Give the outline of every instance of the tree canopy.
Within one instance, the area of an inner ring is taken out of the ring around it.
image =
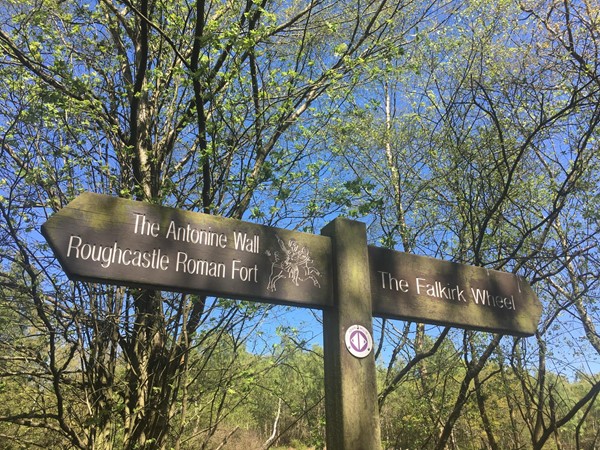
[[[518,338],[386,320],[375,323],[383,443],[389,448],[594,448],[599,441],[600,339],[598,335],[600,186],[600,8],[591,0],[472,1],[230,0],[224,2],[165,0],[0,0],[0,446],[7,448],[268,448],[279,445],[324,447],[322,353],[319,344],[320,313],[316,310],[299,325],[298,311],[259,303],[68,281],[40,234],[40,225],[80,193],[89,191],[315,233],[338,214],[366,222],[371,243],[407,252],[511,272],[529,280],[543,304],[543,317],[533,338]]]

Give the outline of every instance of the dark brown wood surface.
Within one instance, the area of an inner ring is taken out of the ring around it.
[[[389,250],[370,246],[369,253],[373,314],[377,316],[509,334],[527,336],[535,334],[541,314],[541,305],[530,285],[523,279],[513,274]]]
[[[322,308],[332,304],[330,249],[331,245],[329,237],[264,226],[242,221],[186,211],[92,193],[83,193],[50,218],[42,227],[42,231],[67,275],[72,279],[194,293],[203,293],[226,297]]]
[[[42,231],[66,273],[72,279],[220,296],[325,309],[334,305],[331,237],[298,232],[93,193],[83,193],[52,217],[42,226]],[[541,305],[527,281],[511,274],[368,246],[371,296],[373,300],[373,315],[383,317],[524,336],[534,335],[541,313]]]
[[[334,263],[336,276],[334,281],[335,307],[323,311],[326,424],[327,448],[337,450],[381,450],[380,422],[377,398],[376,369],[374,351],[361,358],[354,356],[345,346],[345,335],[347,330],[356,326],[362,326],[372,335],[372,309],[369,282],[369,265],[366,241],[366,229],[364,223],[338,218],[331,222],[322,230],[323,234],[331,237],[333,241]]]

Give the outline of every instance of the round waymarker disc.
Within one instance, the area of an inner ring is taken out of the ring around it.
[[[354,325],[349,327],[345,334],[345,341],[346,347],[351,354],[357,358],[363,358],[369,355],[373,347],[373,341],[370,332],[364,327],[360,325]]]

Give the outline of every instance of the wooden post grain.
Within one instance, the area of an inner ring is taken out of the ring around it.
[[[334,307],[324,309],[324,350],[326,417],[326,441],[328,450],[381,450],[380,428],[377,401],[376,373],[374,355],[372,351],[365,357],[360,358],[352,355],[345,346],[345,334],[348,328],[359,325],[367,329],[372,335],[372,311],[368,256],[366,241],[366,229],[363,223],[337,217],[322,230],[322,234],[332,238]]]

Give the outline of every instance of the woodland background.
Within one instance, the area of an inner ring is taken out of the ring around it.
[[[600,441],[599,231],[600,211],[600,8],[595,0],[424,0],[0,0],[0,448],[133,449],[324,448],[324,415],[320,313],[254,303],[68,281],[39,233],[41,223],[81,192],[91,191],[313,233],[340,214],[367,223],[370,243],[407,252],[517,273],[529,280],[544,306],[536,336],[520,338],[395,321],[375,321],[382,438],[388,449],[596,449]]]

